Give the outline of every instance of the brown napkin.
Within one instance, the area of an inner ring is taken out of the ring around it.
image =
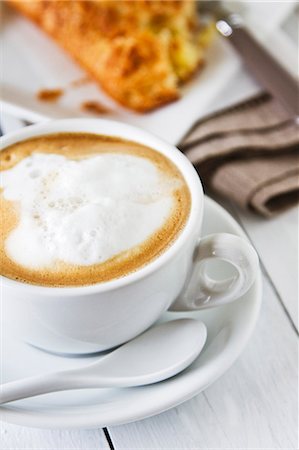
[[[292,206],[298,202],[299,198],[299,125],[278,102],[267,94],[261,94],[246,101],[207,117],[197,122],[188,134],[182,141],[179,147],[197,168],[205,186],[226,197],[231,199],[244,208],[248,208],[265,216],[269,217]]]

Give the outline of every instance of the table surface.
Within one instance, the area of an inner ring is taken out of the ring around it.
[[[164,450],[194,450],[205,449],[237,450],[241,449],[294,450],[298,448],[297,418],[298,378],[297,364],[298,310],[298,207],[270,220],[266,220],[250,213],[242,211],[230,203],[216,198],[233,216],[240,224],[259,254],[262,269],[264,293],[260,316],[254,333],[243,353],[227,373],[203,392],[181,405],[157,416],[130,424],[102,429],[73,431],[33,429],[1,423],[0,446],[3,450],[103,450],[116,449],[143,450],[147,449]],[[10,118],[7,122],[10,130],[21,126],[20,121]],[[293,25],[290,21],[290,31]]]
[[[33,429],[2,423],[0,441],[3,450],[44,449],[66,450],[131,449],[258,449],[297,449],[298,443],[296,431],[297,401],[298,382],[296,357],[298,326],[297,320],[298,278],[298,241],[297,237],[298,225],[298,209],[295,208],[271,220],[262,219],[250,213],[239,210],[236,206],[217,198],[220,203],[232,214],[241,225],[258,252],[262,268],[264,292],[260,317],[253,335],[244,352],[230,370],[210,387],[189,401],[169,411],[149,419],[121,426],[110,427],[106,429],[74,431],[43,430]]]

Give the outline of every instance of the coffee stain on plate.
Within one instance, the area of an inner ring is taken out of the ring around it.
[[[39,100],[45,102],[55,102],[59,100],[65,93],[69,88],[64,89],[60,88],[55,88],[51,89],[42,89],[38,91],[36,95]],[[80,109],[85,112],[100,115],[107,114],[110,112],[107,107],[103,105],[98,101],[89,100],[85,100],[80,105]],[[85,78],[78,79],[71,82],[70,87],[74,88],[87,83],[91,81],[88,77],[83,77]]]
[[[91,83],[92,83],[92,80],[87,76],[76,79],[69,83],[71,87],[79,87],[86,84]]]
[[[55,89],[42,89],[37,92],[37,96],[38,100],[46,102],[54,102],[58,100],[64,93],[63,89],[59,89],[57,88]]]
[[[94,114],[108,114],[109,112],[109,110],[99,102],[97,101],[85,101],[81,103],[81,110],[85,111],[86,112]]]

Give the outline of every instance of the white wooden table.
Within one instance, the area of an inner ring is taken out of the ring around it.
[[[189,401],[169,411],[152,418],[130,424],[106,429],[74,431],[38,430],[3,423],[1,427],[0,443],[3,450],[63,450],[136,449],[174,450],[225,449],[294,450],[298,448],[297,424],[297,396],[298,392],[297,347],[298,325],[297,321],[298,277],[298,209],[295,208],[272,220],[266,220],[244,212],[232,205],[217,198],[232,214],[241,225],[259,253],[263,273],[264,291],[261,313],[255,332],[241,357],[225,375],[210,387]],[[10,119],[10,127],[19,126],[21,122]]]
[[[216,197],[219,203],[226,207],[241,225],[258,252],[262,267],[264,287],[263,301],[259,320],[253,335],[243,354],[228,372],[210,387],[189,401],[169,411],[149,419],[126,425],[94,430],[66,431],[33,429],[1,423],[0,448],[4,450],[113,450],[167,450],[242,450],[295,450],[299,447],[297,425],[298,410],[297,406],[298,390],[298,355],[297,351],[298,325],[298,226],[299,210],[295,208],[269,221],[239,210],[234,206]],[[9,119],[9,129],[20,127],[20,120]],[[291,20],[288,25],[289,32],[296,34],[296,24]]]

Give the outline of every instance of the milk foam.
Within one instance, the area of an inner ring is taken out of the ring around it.
[[[132,249],[145,241],[162,226],[170,216],[174,203],[174,192],[180,185],[181,181],[161,172],[155,164],[148,159],[128,154],[101,153],[81,160],[72,160],[58,154],[33,153],[8,170],[2,172],[0,185],[3,189],[3,197],[7,200],[16,202],[19,220],[17,226],[10,233],[4,245],[8,256],[18,264],[34,269],[55,266],[55,261],[62,261],[71,264],[85,266],[101,263],[126,250]]]

